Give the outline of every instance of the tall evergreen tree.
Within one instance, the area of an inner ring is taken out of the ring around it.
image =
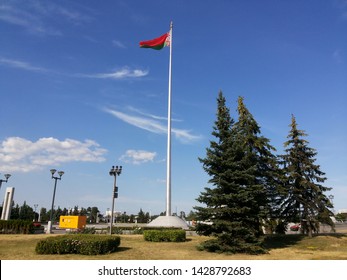
[[[12,202],[12,208],[11,212],[10,219],[20,219],[20,208],[18,204],[17,203],[14,207],[14,202]]]
[[[74,206],[74,208],[72,212],[72,215],[77,216],[78,216],[80,212],[78,206]]]
[[[91,208],[91,217],[92,223],[95,223],[99,221],[98,216],[98,215],[100,211],[99,211],[98,207],[94,207],[96,206],[92,207]]]
[[[43,206],[40,210],[40,217],[39,221],[44,222],[45,222],[49,221],[49,217],[50,218],[47,212],[47,209],[44,207]]]
[[[33,208],[28,205],[27,205],[26,201],[24,201],[22,206],[19,207],[18,203],[14,208],[14,202],[12,202],[12,207],[10,219],[30,220],[32,221],[34,218],[35,217]]]
[[[210,177],[209,183],[212,184],[213,188],[206,187],[204,192],[198,197],[197,201],[206,205],[206,207],[200,206],[194,207],[197,211],[197,220],[205,222],[198,223],[196,229],[199,234],[216,236],[216,239],[201,244],[204,249],[212,251],[220,251],[252,253],[263,253],[261,238],[261,213],[265,213],[268,204],[266,188],[270,181],[267,177],[270,173],[271,164],[275,165],[275,158],[272,154],[268,139],[259,136],[260,130],[256,122],[243,103],[243,99],[239,98],[238,110],[239,114],[239,119],[237,123],[231,118],[229,110],[226,106],[224,95],[220,91],[217,101],[217,117],[212,134],[217,140],[210,142],[210,147],[206,149],[206,158],[198,160],[203,163],[204,169]]]
[[[147,223],[149,218],[149,213],[147,216],[142,209],[141,207],[140,210],[138,213],[137,218],[137,222],[140,223]]]
[[[308,135],[304,131],[297,128],[297,123],[295,118],[292,114],[291,125],[291,129],[288,136],[288,141],[284,142],[285,154],[281,156],[283,168],[285,175],[285,179],[284,188],[286,196],[282,204],[282,216],[289,222],[301,222],[301,226],[302,231],[312,237],[313,230],[317,229],[317,222],[324,222],[334,226],[330,216],[334,214],[329,210],[333,207],[332,203],[324,193],[330,191],[331,187],[326,187],[321,184],[326,181],[325,173],[320,170],[320,166],[315,163],[317,154],[316,150],[308,146],[309,142],[303,138]]]
[[[248,200],[249,206],[253,211],[252,216],[259,218],[254,223],[262,233],[261,226],[265,226],[271,233],[277,229],[271,227],[272,223],[278,216],[278,211],[280,200],[279,190],[281,179],[281,173],[277,157],[273,154],[276,150],[270,143],[269,139],[261,135],[260,127],[245,105],[243,97],[238,97],[238,119],[233,128],[234,141],[238,141],[242,152],[241,162],[243,167],[240,171],[240,177],[241,183],[244,187],[242,190],[246,198],[253,198]]]

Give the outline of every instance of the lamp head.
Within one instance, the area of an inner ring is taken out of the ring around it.
[[[109,175],[112,176],[114,175],[114,167],[113,165],[109,172]]]
[[[64,171],[59,171],[58,173],[61,178],[64,173]]]
[[[54,173],[55,175],[56,170],[57,169],[51,169],[50,171],[53,177]]]
[[[4,175],[7,181],[11,176],[11,174],[4,174]]]
[[[118,165],[116,171],[117,171],[117,175],[120,175],[122,171],[122,167],[121,165],[118,169]]]

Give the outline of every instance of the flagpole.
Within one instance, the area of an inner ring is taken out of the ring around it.
[[[166,208],[166,216],[171,216],[171,91],[172,85],[171,87],[172,73],[172,35],[173,23],[171,20],[170,27],[170,46],[169,67],[169,71],[168,92],[168,126],[167,147],[167,178],[166,183],[167,187]]]

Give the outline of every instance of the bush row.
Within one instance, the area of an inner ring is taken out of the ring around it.
[[[142,229],[147,230],[162,230],[160,231],[165,230],[181,230],[181,228],[179,227],[150,227],[146,226],[146,227]]]
[[[180,229],[182,228],[178,228],[170,227],[171,228],[165,227],[139,227],[135,226],[131,227],[127,226],[116,226],[112,227],[112,234],[119,234],[117,235],[124,234],[143,234],[144,231],[151,230],[173,230]],[[93,233],[91,234],[100,233],[109,233],[109,227],[101,229],[96,229],[93,227],[87,227],[83,229],[78,231],[80,233]]]
[[[3,234],[27,234],[34,233],[34,226],[32,222],[33,221],[17,220],[0,220],[0,233]]]
[[[159,242],[185,242],[186,240],[186,234],[185,230],[179,229],[181,230],[163,230],[165,229],[160,230],[156,229],[157,230],[145,230],[143,234],[144,238],[146,241]]]
[[[66,234],[62,235],[53,237],[49,237],[45,239],[38,242],[36,246],[35,250],[37,254],[71,254],[94,255],[105,254],[115,252],[117,248],[120,244],[120,236],[104,236],[100,235],[80,234]]]

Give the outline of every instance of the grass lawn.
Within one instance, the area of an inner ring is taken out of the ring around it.
[[[269,253],[264,255],[252,255],[236,254],[232,255],[203,252],[197,250],[195,246],[209,238],[198,236],[188,236],[187,242],[177,243],[157,243],[144,241],[142,235],[121,235],[121,244],[117,252],[111,254],[94,256],[72,255],[37,255],[35,252],[36,243],[40,240],[52,235],[39,234],[33,235],[0,235],[0,260],[90,260],[94,259],[99,260],[347,260],[347,234],[340,233],[334,234],[318,235],[312,238],[308,238],[301,235],[269,236],[266,243]]]

